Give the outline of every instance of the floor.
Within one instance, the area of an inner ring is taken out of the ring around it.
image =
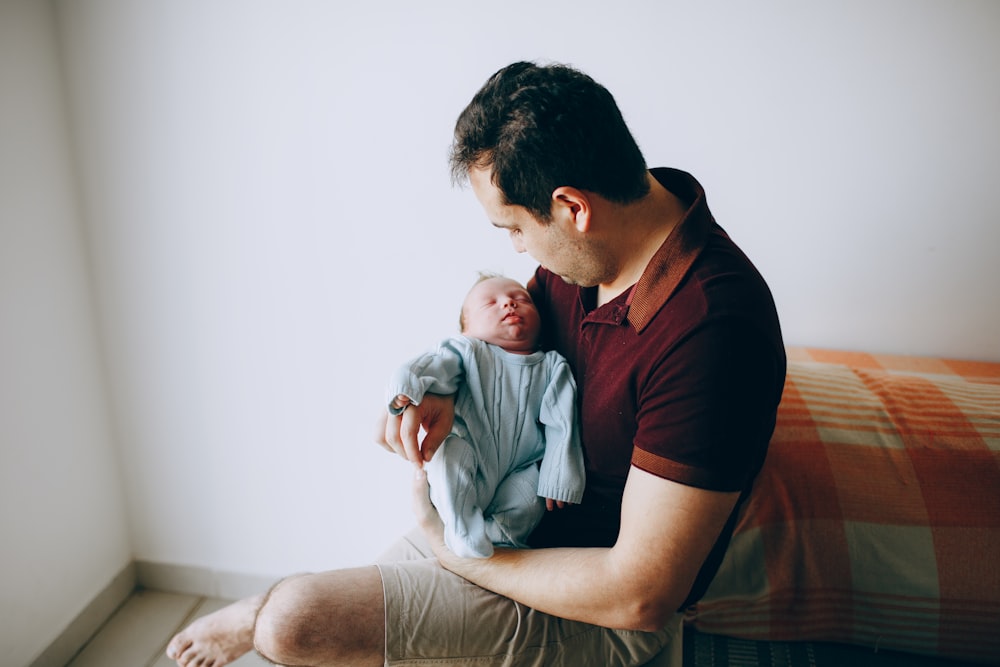
[[[150,591],[136,591],[66,667],[176,667],[176,663],[166,658],[164,651],[172,636],[191,621],[226,605],[229,601],[190,595]],[[270,667],[270,663],[251,653],[231,664],[237,667]]]

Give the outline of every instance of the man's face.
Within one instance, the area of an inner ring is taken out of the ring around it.
[[[527,290],[517,282],[506,278],[489,278],[478,283],[470,290],[463,304],[463,334],[498,346],[510,352],[529,353],[535,350],[541,325],[538,312]]]
[[[557,213],[551,222],[541,223],[523,207],[503,204],[500,190],[491,182],[491,169],[473,168],[469,173],[471,187],[493,225],[498,228],[507,231],[516,252],[527,253],[544,267],[570,283],[586,286],[597,285],[600,281],[592,251],[587,245],[584,238],[574,227],[572,221]]]

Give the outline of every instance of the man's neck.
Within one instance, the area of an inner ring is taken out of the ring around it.
[[[619,207],[618,227],[625,231],[617,245],[620,251],[620,269],[613,280],[597,286],[597,306],[604,305],[638,282],[647,265],[673,230],[678,226],[686,211],[684,203],[665,188],[650,174],[650,192],[638,202]]]

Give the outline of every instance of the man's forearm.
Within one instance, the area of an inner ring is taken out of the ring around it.
[[[492,558],[474,559],[459,558],[446,549],[437,549],[439,558],[444,567],[482,587],[510,598],[537,610],[560,617],[613,628],[636,630],[657,630],[667,621],[660,612],[652,610],[641,585],[628,580],[621,568],[615,564],[615,554],[608,548],[554,548],[531,550],[497,548]]]

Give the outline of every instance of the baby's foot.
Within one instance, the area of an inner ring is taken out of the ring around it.
[[[263,600],[263,595],[241,600],[208,615],[197,619],[173,638],[167,646],[166,655],[183,667],[190,665],[211,665],[215,667],[226,665],[253,649],[253,630],[257,612]]]

